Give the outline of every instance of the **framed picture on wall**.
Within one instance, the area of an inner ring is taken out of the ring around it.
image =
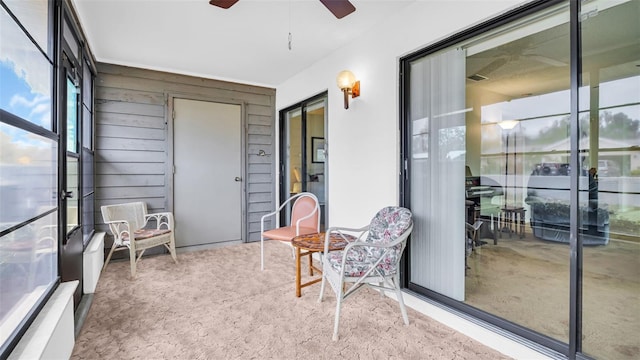
[[[318,137],[312,137],[311,140],[312,163],[321,163],[325,162],[325,145],[324,138]]]

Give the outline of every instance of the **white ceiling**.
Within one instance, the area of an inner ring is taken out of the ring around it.
[[[318,0],[241,0],[228,10],[209,5],[207,0],[72,0],[97,61],[251,84],[274,87],[331,53],[336,51],[399,10],[416,0],[350,0],[357,7],[355,12],[338,21]],[[288,49],[288,33],[292,33],[292,50]]]

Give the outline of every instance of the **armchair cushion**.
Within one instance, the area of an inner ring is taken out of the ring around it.
[[[352,247],[347,253],[344,269],[345,277],[359,277],[364,275],[371,267],[377,258],[370,256],[369,247]],[[388,256],[377,266],[377,270],[381,272],[385,276],[394,274],[396,270],[396,263],[392,257]],[[334,251],[327,254],[327,259],[333,270],[339,273],[341,269],[343,253],[343,251]]]
[[[134,231],[134,238],[137,240],[147,239],[152,237],[159,236],[161,235],[170,233],[172,231],[169,229],[140,229]],[[127,233],[123,233],[122,238],[123,241],[129,241],[129,234]]]
[[[370,224],[368,237],[365,242],[370,242],[376,244],[387,244],[392,242],[404,233],[412,224],[411,212],[406,209],[397,207],[385,207],[373,218]],[[399,255],[403,248],[403,244],[397,244],[392,251],[387,254],[381,265],[385,263],[396,263]],[[375,247],[366,247],[369,256],[376,259],[383,255],[386,249]]]

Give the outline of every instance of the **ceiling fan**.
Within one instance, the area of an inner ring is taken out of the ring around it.
[[[319,0],[336,18],[340,19],[350,14],[356,10],[355,6],[347,0]],[[225,9],[229,8],[240,0],[210,0],[209,4]]]
[[[486,79],[491,74],[510,62],[513,64],[522,59],[527,59],[555,67],[559,67],[568,66],[568,64],[562,61],[546,56],[534,52],[534,47],[531,40],[522,40],[520,41],[515,41],[487,51],[476,57],[479,58],[492,58],[493,60],[477,71],[473,76],[478,78],[470,78],[477,81]]]

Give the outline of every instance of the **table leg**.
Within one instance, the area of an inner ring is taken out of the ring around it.
[[[308,259],[309,271],[309,275],[312,276],[314,275],[313,271],[312,260],[313,262],[312,256],[312,252],[309,252]]]
[[[514,212],[510,212],[509,215],[509,238],[511,238],[513,233],[515,230],[515,224],[514,226],[515,218],[515,214]]]
[[[301,255],[301,251],[299,247],[296,247],[296,297],[301,297],[301,261],[300,259]]]
[[[492,214],[491,215],[491,229],[490,229],[492,233],[494,242],[494,246],[498,244],[497,235],[498,230],[499,232],[497,217],[493,217],[495,216]]]

